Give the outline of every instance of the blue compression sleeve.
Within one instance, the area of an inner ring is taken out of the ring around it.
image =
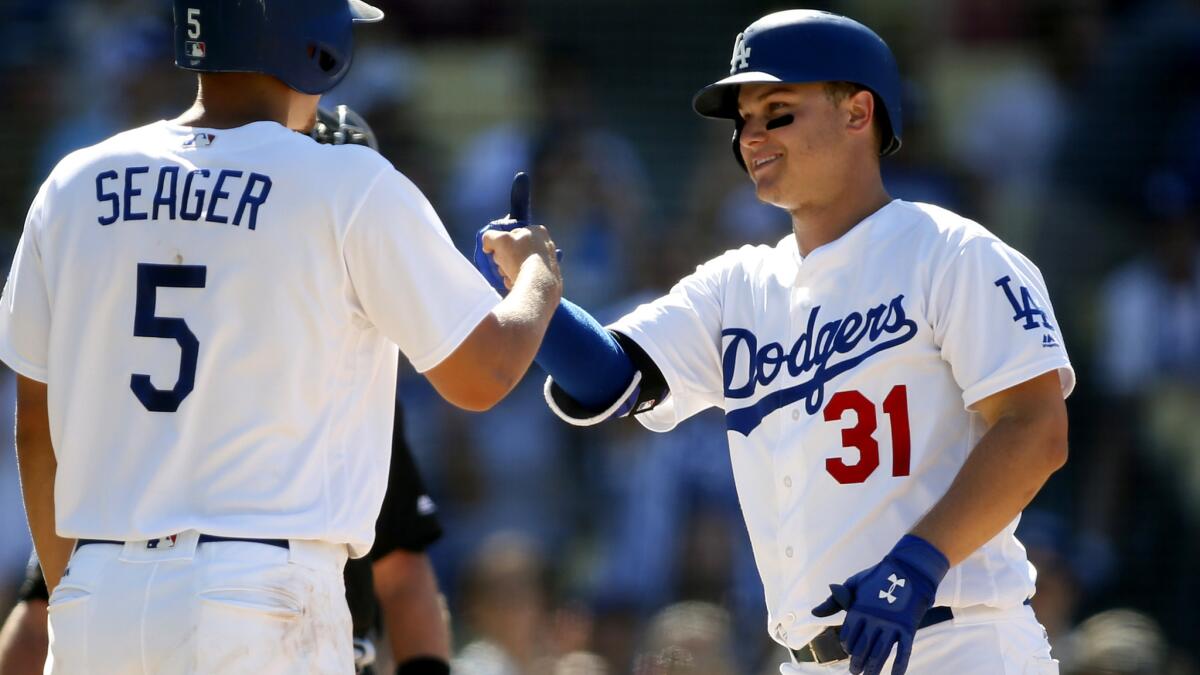
[[[557,385],[576,402],[590,410],[604,410],[613,404],[629,386],[635,371],[633,363],[612,335],[581,307],[563,299],[553,315],[535,360],[554,380]]]

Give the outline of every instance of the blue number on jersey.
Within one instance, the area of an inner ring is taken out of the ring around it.
[[[134,336],[144,337],[174,339],[180,347],[181,355],[179,375],[173,389],[161,390],[152,385],[150,375],[132,374],[129,387],[147,410],[158,412],[175,412],[194,387],[199,347],[198,340],[183,318],[155,316],[155,310],[158,287],[185,288],[204,288],[206,283],[206,266],[139,263],[138,268]]]

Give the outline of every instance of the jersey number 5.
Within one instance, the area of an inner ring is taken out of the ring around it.
[[[155,412],[175,412],[194,387],[199,347],[198,340],[182,318],[156,316],[155,311],[158,288],[204,288],[206,283],[206,266],[139,263],[137,273],[137,292],[134,327],[134,335],[141,337],[172,339],[178,343],[181,353],[179,374],[173,388],[161,391],[152,385],[150,375],[132,374],[129,387],[146,409]]]
[[[852,484],[863,483],[880,466],[879,445],[873,435],[877,428],[876,406],[858,390],[839,391],[831,397],[824,410],[824,420],[829,421],[841,420],[849,410],[856,414],[857,420],[854,426],[841,430],[843,447],[859,450],[859,461],[848,465],[840,458],[827,458],[825,462],[828,473],[841,484]],[[910,450],[911,446],[906,385],[897,385],[890,390],[881,407],[890,420],[892,447],[892,475],[896,477],[908,476],[910,472]]]

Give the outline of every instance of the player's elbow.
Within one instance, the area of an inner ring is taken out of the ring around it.
[[[1068,459],[1068,423],[1065,405],[1053,406],[1034,421],[1033,426],[1035,445],[1038,449],[1038,454],[1047,476],[1061,469],[1066,463]]]
[[[496,387],[486,387],[475,381],[467,386],[445,389],[435,386],[441,396],[449,403],[461,409],[471,412],[484,412],[489,410],[502,400],[507,392]]]
[[[453,405],[472,412],[486,411],[501,401],[517,384],[527,371],[537,344],[536,338],[541,334],[532,332],[523,327],[506,326],[493,314],[485,318],[457,349],[439,364],[424,374],[443,398]]]
[[[451,398],[447,396],[447,401],[457,407],[466,411],[479,413],[488,411],[492,408],[504,398],[503,393],[497,395],[486,392],[473,392],[466,395]]]
[[[502,400],[516,386],[521,374],[502,368],[485,368],[469,374],[447,377],[442,373],[435,374],[430,373],[428,378],[443,399],[456,407],[472,412],[483,412],[489,410]]]

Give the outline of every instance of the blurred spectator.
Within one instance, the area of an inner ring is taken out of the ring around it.
[[[610,672],[604,661],[597,655],[587,652],[572,652],[560,658],[554,666],[553,675],[606,675]]]
[[[729,614],[717,606],[706,602],[690,601],[668,606],[657,614],[650,624],[642,652],[637,659],[633,671],[634,675],[734,675],[740,671],[735,667]]]
[[[605,489],[604,502],[611,505],[601,525],[601,555],[591,593],[597,610],[600,651],[615,665],[630,663],[631,649],[649,617],[659,608],[679,600],[704,600],[735,614],[739,662],[758,661],[765,639],[761,626],[766,619],[762,590],[738,502],[724,432],[724,417],[716,410],[702,413],[680,425],[673,434],[648,434],[631,423],[610,426],[603,445],[605,462],[600,472]]]
[[[1147,180],[1144,202],[1148,217],[1139,255],[1108,275],[1099,293],[1102,319],[1097,360],[1107,414],[1103,414],[1093,460],[1085,466],[1081,527],[1123,548],[1121,581],[1129,594],[1144,598],[1138,605],[1181,614],[1167,625],[1175,638],[1198,634],[1200,623],[1194,608],[1200,600],[1200,583],[1193,571],[1200,562],[1200,430],[1195,413],[1200,403],[1200,192],[1174,171],[1161,171]],[[1143,593],[1141,586],[1158,574],[1175,579],[1170,595]],[[1154,493],[1154,501],[1139,498]]]
[[[461,154],[445,191],[451,214],[448,226],[463,250],[473,248],[473,234],[487,222],[505,216],[512,177],[516,171],[529,171],[533,180],[533,212],[535,221],[550,225],[556,242],[564,252],[563,267],[570,279],[571,299],[585,307],[594,307],[618,300],[624,292],[639,287],[625,270],[640,268],[637,256],[647,250],[639,244],[647,208],[649,178],[633,144],[597,119],[592,82],[580,57],[569,47],[550,47],[539,54],[534,93],[541,100],[533,107],[538,116],[526,123],[506,122],[486,130],[470,141]]]
[[[453,664],[455,671],[475,675],[532,675],[549,672],[551,655],[546,641],[548,633],[548,602],[545,582],[546,564],[533,542],[517,534],[500,532],[482,542],[463,575],[461,597],[461,615],[465,622],[470,642],[461,650]]]
[[[1144,614],[1129,609],[1115,609],[1102,612],[1084,621],[1072,637],[1074,658],[1063,664],[1063,675],[1195,675],[1195,663],[1189,663],[1171,650],[1156,622]]]
[[[1200,135],[1194,130],[1200,87],[1194,75],[1200,67],[1200,4],[1192,0],[1149,0],[1123,5],[1104,36],[1095,67],[1087,73],[1055,153],[1051,190],[1043,204],[1038,257],[1057,262],[1045,270],[1049,287],[1067,298],[1068,313],[1059,320],[1085,322],[1094,281],[1125,257],[1125,251],[1147,239],[1143,189],[1147,176],[1165,164],[1195,162],[1200,152]]]
[[[542,400],[542,378],[535,368],[504,401],[486,413],[468,413],[439,403],[424,380],[406,382],[402,394],[408,414],[406,420],[415,455],[447,525],[444,538],[429,552],[445,589],[465,588],[459,579],[481,544],[498,531],[518,534],[534,545],[540,554],[561,561],[571,539],[575,509],[592,491],[577,478],[567,434],[571,429],[555,420]]]
[[[900,152],[880,164],[885,186],[892,198],[933,204],[972,216],[977,209],[967,203],[967,195],[961,175],[938,156],[938,143],[935,137],[939,121],[927,93],[915,82],[906,82],[902,98],[903,121],[903,146]]]
[[[1102,377],[1111,395],[1124,397],[1144,395],[1165,380],[1178,380],[1200,389],[1200,191],[1200,184],[1191,185],[1177,172],[1166,170],[1153,173],[1145,182],[1144,202],[1149,222],[1144,226],[1140,255],[1112,272],[1104,282],[1100,297],[1104,315],[1100,364]]]

